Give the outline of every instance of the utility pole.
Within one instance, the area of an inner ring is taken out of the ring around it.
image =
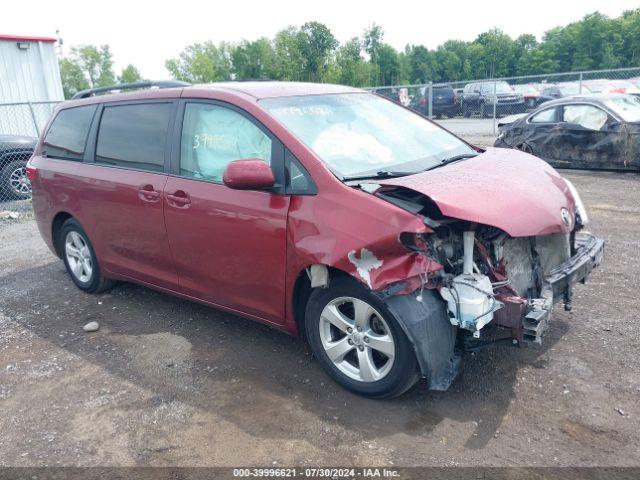
[[[63,55],[62,44],[63,46],[63,40],[60,36],[60,32],[58,28],[56,28],[56,33],[57,43],[58,53],[61,58]]]

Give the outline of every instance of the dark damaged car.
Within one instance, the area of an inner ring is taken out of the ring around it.
[[[621,94],[601,95],[590,95],[569,97],[545,103],[536,110],[528,114],[504,118],[499,123],[499,134],[494,146],[498,147],[518,149],[544,159],[555,167],[568,168],[640,171],[640,99],[634,96]]]
[[[457,374],[463,349],[493,341],[540,342],[558,300],[570,308],[574,283],[584,280],[603,258],[603,242],[584,230],[588,215],[574,187],[543,161],[523,152],[502,149],[479,151],[418,114],[375,95],[354,88],[316,84],[261,82],[226,83],[91,97],[62,104],[43,133],[27,171],[33,185],[35,217],[44,241],[64,262],[75,285],[87,292],[105,291],[117,280],[131,281],[247,317],[304,337],[324,370],[342,386],[363,395],[380,398],[400,395],[423,376],[431,389],[446,390]]]

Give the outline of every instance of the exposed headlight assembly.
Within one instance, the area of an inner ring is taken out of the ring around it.
[[[575,186],[568,179],[564,178],[565,181],[574,199],[576,210],[576,222],[580,225],[585,226],[589,221],[588,215],[586,209]]]

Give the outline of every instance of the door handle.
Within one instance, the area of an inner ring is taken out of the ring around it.
[[[138,191],[138,195],[141,200],[152,203],[157,202],[161,196],[160,192],[156,191],[152,185],[148,184],[141,187]]]
[[[185,191],[179,190],[171,194],[166,194],[167,202],[171,206],[178,208],[187,208],[191,202],[189,195]]]

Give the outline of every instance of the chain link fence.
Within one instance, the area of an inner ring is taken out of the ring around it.
[[[0,222],[15,220],[29,216],[31,211],[31,188],[26,175],[26,164],[32,153],[38,137],[58,102],[30,102],[28,103],[18,103],[0,104]]]
[[[574,95],[617,93],[623,93],[640,96],[640,68],[627,68],[623,69],[571,72],[527,76],[456,81],[444,83],[434,83],[373,87],[369,89],[417,111],[440,122],[445,127],[469,141],[483,146],[492,145],[496,135],[498,120],[506,115],[526,113],[534,110],[547,101]]]

